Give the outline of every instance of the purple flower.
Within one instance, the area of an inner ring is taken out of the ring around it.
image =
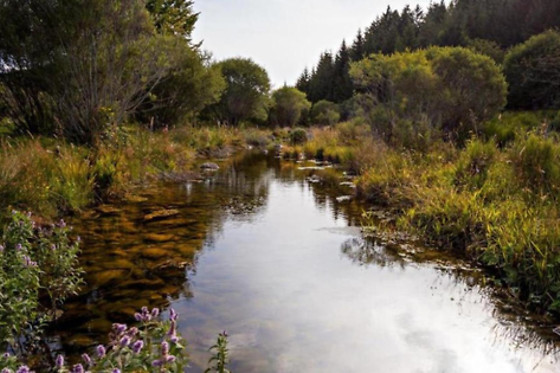
[[[31,372],[29,367],[25,365],[24,365],[20,367],[19,367],[17,371],[15,372],[18,373],[29,373]]]
[[[122,334],[127,329],[127,325],[125,324],[114,323],[113,325],[113,329],[119,334]]]
[[[169,310],[170,320],[175,321],[177,320],[177,314],[173,308],[170,308]]]
[[[26,255],[23,256],[24,264],[27,267],[37,267],[37,263],[33,261]]]
[[[76,239],[77,242],[81,242],[81,237],[79,236],[77,236]]]
[[[97,354],[99,358],[101,358],[105,357],[106,353],[106,350],[104,346],[102,345],[98,345],[96,349]]]
[[[84,369],[82,365],[83,364],[78,364],[74,365],[72,369],[72,373],[84,373]]]
[[[128,333],[129,337],[130,335],[131,337],[137,335],[139,331],[137,327],[133,327],[129,329]]]
[[[141,340],[139,340],[134,343],[132,348],[134,353],[139,354],[142,349],[144,345],[143,341]]]
[[[222,334],[224,337],[228,337],[228,334],[226,330],[225,329],[222,333]]]
[[[139,321],[143,321],[143,315],[139,313],[135,313],[134,316],[135,320],[141,322]]]
[[[0,252],[1,254],[4,250],[5,249],[3,245],[0,245]]]
[[[161,344],[161,350],[162,356],[165,356],[169,354],[169,346],[168,342],[164,341]]]
[[[12,355],[8,352],[6,352],[1,356],[5,359],[7,359],[11,357]]]
[[[66,224],[64,220],[62,218],[59,223],[59,225],[61,228],[65,228],[66,226]]]
[[[170,337],[170,341],[174,344],[177,344],[179,341],[179,337],[177,335],[173,335]]]
[[[168,355],[166,358],[166,362],[168,363],[172,363],[176,361],[176,357],[172,355]]]
[[[121,370],[117,368],[114,368],[112,371],[112,373],[121,373]]]
[[[58,355],[56,359],[56,367],[59,368],[59,369],[64,367],[64,356],[62,355]]]
[[[161,367],[163,364],[162,360],[156,359],[158,360],[154,360],[152,363],[152,366],[157,367]]]
[[[153,308],[151,312],[151,314],[154,318],[158,316],[160,312],[159,308]]]
[[[174,320],[172,320],[170,324],[170,328],[168,332],[168,336],[171,336],[169,337],[176,335],[176,321]]]
[[[92,361],[91,357],[86,353],[85,353],[81,355],[81,356],[83,360],[87,366],[91,366],[93,362]]]
[[[129,336],[125,336],[121,338],[119,343],[120,343],[121,346],[124,347],[128,346],[130,344],[131,340]]]
[[[18,243],[16,246],[16,250],[19,251],[21,251],[23,248],[21,244],[22,243]]]
[[[51,244],[50,248],[53,252],[56,251],[56,246],[57,245]]]
[[[142,315],[143,314],[148,314],[149,312],[148,307],[144,306],[141,308]]]
[[[13,371],[7,368],[3,368],[0,372],[1,373],[13,373]]]

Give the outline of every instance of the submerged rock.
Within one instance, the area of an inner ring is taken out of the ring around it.
[[[153,221],[166,218],[169,217],[178,215],[180,213],[179,210],[175,209],[167,209],[165,210],[159,210],[151,213],[144,216],[144,221],[147,222]]]
[[[211,162],[205,162],[199,167],[203,170],[212,171],[219,170],[220,168],[218,164]]]

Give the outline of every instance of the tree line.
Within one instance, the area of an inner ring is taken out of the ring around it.
[[[433,3],[424,11],[419,5],[414,8],[407,6],[400,11],[389,8],[364,31],[359,30],[351,46],[344,41],[337,53],[325,52],[320,56],[318,64],[310,70],[305,69],[298,80],[296,87],[305,93],[312,102],[327,100],[338,104],[343,103],[352,97],[354,89],[349,73],[351,64],[376,53],[389,54],[428,48],[432,46],[461,46],[489,56],[499,64],[503,63],[506,55],[511,48],[524,42],[530,37],[560,26],[560,2],[553,0],[454,0],[447,5],[444,1]],[[508,103],[511,108],[535,108],[550,107],[550,103],[535,101],[521,102],[513,92]],[[510,87],[526,78],[519,73],[517,81],[513,78],[514,72],[508,73],[508,66],[506,62],[506,73]],[[552,70],[553,60],[558,56],[553,57],[547,52],[546,70]],[[541,79],[530,76],[533,81]],[[518,61],[526,65],[531,63]]]

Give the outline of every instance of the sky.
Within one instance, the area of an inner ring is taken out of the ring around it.
[[[212,52],[214,59],[219,60],[232,57],[250,58],[268,71],[273,87],[278,88],[284,84],[293,85],[305,67],[311,68],[316,64],[321,53],[326,50],[337,52],[344,38],[350,45],[360,28],[364,29],[390,5],[393,9],[402,9],[407,3],[414,7],[417,3],[426,8],[431,0],[199,0],[195,0],[194,10],[201,13],[193,36],[195,41],[203,41],[203,49]]]

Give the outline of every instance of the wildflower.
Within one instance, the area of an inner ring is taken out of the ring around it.
[[[11,357],[11,354],[8,352],[6,352],[1,356],[5,359],[7,359]]]
[[[168,363],[172,363],[176,361],[176,357],[172,355],[168,355],[166,358],[166,362]]]
[[[131,340],[130,337],[126,336],[125,336],[121,338],[119,344],[123,347],[125,347],[129,345]]]
[[[4,250],[5,249],[3,245],[0,245],[0,255]]]
[[[20,367],[19,367],[17,371],[15,372],[18,373],[31,373],[30,368],[28,366],[24,365]]]
[[[64,367],[64,356],[62,355],[58,355],[56,359],[56,367],[59,368],[59,369]]]
[[[173,308],[170,308],[169,312],[170,316],[170,320],[175,321],[177,320],[177,314]]]
[[[37,263],[36,262],[31,260],[29,256],[25,255],[23,257],[24,265],[27,267],[37,267]]]
[[[158,316],[160,312],[161,311],[157,308],[153,308],[151,314],[154,318]]]
[[[166,357],[169,353],[169,344],[165,341],[164,340],[161,344],[161,350],[162,356]]]
[[[13,373],[13,371],[7,368],[5,368],[1,370],[0,373]]]
[[[82,237],[78,236],[77,235],[76,240],[78,243],[81,242],[81,238]]]
[[[141,322],[139,321],[143,321],[143,317],[142,314],[141,314],[137,312],[137,313],[134,314],[134,316],[135,320]]]
[[[51,244],[50,248],[53,252],[56,251],[56,246],[57,245]]]
[[[85,353],[81,355],[81,356],[83,360],[87,366],[91,366],[93,362],[92,361],[91,357],[86,353]]]
[[[59,223],[59,225],[61,228],[65,228],[66,226],[66,224],[64,220],[62,218]]]
[[[83,367],[82,364],[75,364],[72,369],[72,373],[83,373],[85,372]]]
[[[172,320],[170,324],[170,328],[168,332],[168,336],[172,337],[172,336],[176,335],[176,321],[174,320]]]
[[[16,246],[16,250],[19,251],[21,251],[23,248],[22,244],[20,243],[19,242]]]
[[[132,348],[134,353],[139,354],[142,349],[144,345],[143,341],[141,340],[139,340],[134,343]]]
[[[105,357],[106,354],[106,350],[104,346],[102,345],[98,345],[96,349],[98,357],[101,358]]]
[[[121,373],[121,370],[117,368],[114,368],[112,371],[112,373]]]
[[[125,324],[114,323],[113,325],[113,329],[119,334],[121,334],[127,329],[127,325]]]
[[[129,329],[128,334],[128,335],[132,337],[136,335],[139,331],[137,327],[133,327]]]
[[[162,360],[157,359],[152,362],[152,366],[157,367],[161,367],[163,364]]]
[[[177,344],[179,341],[179,337],[177,335],[173,335],[170,337],[170,341],[174,344]]]
[[[228,337],[228,334],[226,330],[225,329],[222,333],[222,334],[224,337]]]

